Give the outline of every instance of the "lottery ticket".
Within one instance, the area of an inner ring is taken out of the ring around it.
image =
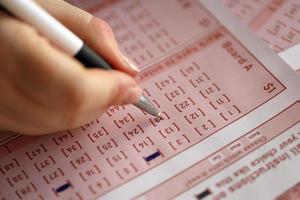
[[[136,78],[144,93],[161,111],[163,118],[155,118],[130,105],[126,106],[112,106],[100,117],[76,129],[38,137],[25,137],[13,132],[1,133],[0,140],[0,198],[5,199],[203,199],[252,199],[257,196],[263,199],[283,199],[297,189],[300,178],[300,133],[300,93],[298,89],[300,81],[296,73],[264,43],[256,37],[217,0],[208,1],[184,0],[143,0],[117,1],[76,0],[71,2],[110,23],[121,49],[142,71]]]
[[[264,40],[276,53],[281,52],[294,45],[300,43],[300,2],[297,0],[230,0],[223,0],[224,4],[242,21],[247,24],[256,34],[258,36]]]

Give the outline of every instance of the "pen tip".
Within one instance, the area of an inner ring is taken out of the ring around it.
[[[155,117],[157,117],[161,118],[161,114],[157,108],[156,108],[143,94],[140,98],[139,102],[135,103],[134,105],[148,113]]]
[[[163,119],[162,115],[159,111],[156,116],[157,117],[160,119]]]

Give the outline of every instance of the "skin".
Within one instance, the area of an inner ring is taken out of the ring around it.
[[[60,0],[36,0],[39,4],[87,43],[91,47],[111,63],[117,70],[106,71],[99,69],[87,69],[80,63],[54,46],[31,26],[5,13],[0,10],[0,53],[1,57],[0,72],[0,131],[11,131],[27,135],[45,134],[77,127],[100,116],[110,105],[136,103],[142,92],[133,78],[138,71],[120,52],[112,31],[109,25],[104,21],[91,15],[84,11]]]

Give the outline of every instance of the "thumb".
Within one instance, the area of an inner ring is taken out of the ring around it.
[[[93,70],[86,70],[87,75],[85,79],[84,89],[86,92],[88,98],[88,102],[91,104],[90,108],[94,110],[98,110],[102,108],[107,109],[111,105],[119,105],[133,103],[137,103],[142,95],[142,91],[137,84],[133,78],[121,72],[113,70],[101,70],[95,69]]]
[[[65,120],[61,120],[64,127],[73,128],[99,117],[101,113],[105,112],[109,106],[114,105],[133,103],[137,103],[142,95],[142,92],[132,77],[124,73],[112,70],[106,71],[108,70],[91,69],[93,70],[85,70],[85,74],[76,84],[71,87],[75,88],[72,95],[72,102],[71,108],[66,114]]]

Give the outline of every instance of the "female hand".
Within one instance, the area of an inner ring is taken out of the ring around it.
[[[137,68],[132,64],[119,52],[117,43],[108,24],[78,8],[74,7],[63,1],[57,0],[37,0],[38,3],[82,39],[91,47],[120,71],[106,71],[99,69],[87,69],[77,61],[54,46],[33,28],[21,21],[0,11],[0,54],[1,58],[0,71],[0,130],[13,131],[22,134],[44,134],[77,127],[97,117],[111,105],[133,103],[137,102],[141,94],[141,91],[132,77],[138,72]]]

